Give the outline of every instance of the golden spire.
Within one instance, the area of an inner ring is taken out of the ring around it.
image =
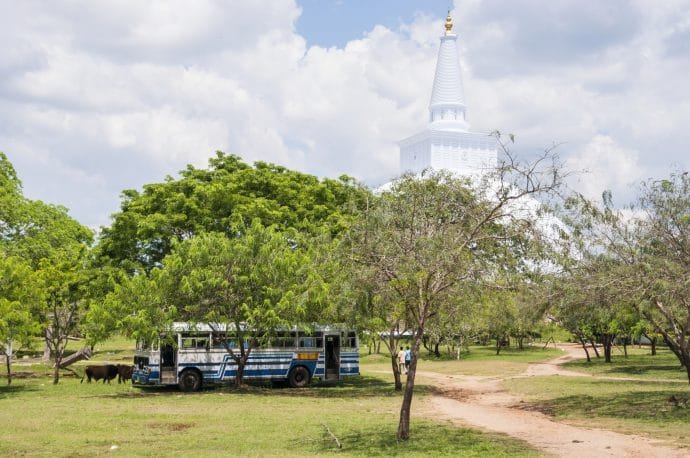
[[[451,31],[453,26],[453,22],[451,17],[450,14],[450,10],[448,10],[448,13],[445,22],[445,28],[446,30],[445,35],[448,35],[452,33]]]

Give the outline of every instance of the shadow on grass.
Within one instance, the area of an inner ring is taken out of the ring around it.
[[[32,391],[36,391],[36,387],[29,385],[12,385],[8,386],[4,385],[0,387],[0,399],[4,399],[13,396]]]
[[[135,386],[141,392],[102,394],[94,395],[94,397],[119,398],[131,398],[151,396],[179,395],[190,396],[201,396],[220,393],[233,394],[246,394],[316,398],[386,397],[396,397],[401,395],[403,391],[395,391],[393,384],[376,377],[368,376],[360,376],[358,377],[351,377],[339,382],[318,382],[304,388],[290,388],[285,385],[279,386],[264,382],[256,382],[239,387],[217,384],[204,386],[201,391],[192,393],[181,392],[176,386],[155,387]],[[415,394],[424,394],[434,392],[434,387],[428,385],[416,384],[415,389]]]
[[[676,380],[680,381],[687,380],[687,374],[684,368],[676,362],[677,360],[667,357],[654,357],[647,355],[632,355],[628,358],[624,359],[614,359],[611,363],[607,363],[602,359],[594,359],[590,362],[581,360],[571,361],[563,364],[563,367],[586,371],[596,375],[636,377]]]
[[[259,393],[281,396],[326,398],[378,397],[398,397],[403,391],[395,391],[393,384],[374,376],[350,377],[340,382],[318,382],[304,388],[291,388],[284,385],[271,387],[266,385],[248,385],[243,387],[225,386],[218,389],[229,392],[243,392],[261,394]],[[415,388],[415,394],[427,393],[432,391],[432,387],[418,384]]]
[[[361,456],[397,456],[410,454],[424,456],[522,456],[529,454],[530,448],[526,443],[500,435],[483,433],[473,430],[425,422],[413,422],[410,429],[411,437],[406,441],[397,441],[396,436],[396,425],[346,432],[340,435],[336,426],[334,433],[342,444],[341,450],[337,448],[333,439],[326,432],[320,444],[322,448],[315,451],[322,452],[329,450]]]
[[[690,390],[651,390],[649,391],[639,391],[612,395],[608,394],[599,396],[589,395],[579,395],[565,396],[537,403],[532,403],[522,407],[529,410],[537,410],[552,416],[564,416],[573,415],[593,417],[632,418],[651,420],[675,420],[690,421],[690,405],[678,405],[669,399],[678,398],[687,400],[690,396]]]
[[[685,372],[683,367],[678,365],[653,365],[648,365],[623,366],[621,365],[613,366],[601,372],[606,374],[643,375],[651,373],[659,373],[668,372],[674,374],[680,373],[684,374]]]

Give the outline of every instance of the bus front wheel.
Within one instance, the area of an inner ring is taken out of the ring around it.
[[[179,377],[179,388],[183,391],[187,392],[200,391],[202,383],[202,379],[201,375],[197,370],[189,369],[182,372]]]
[[[290,372],[288,378],[288,382],[290,387],[295,388],[301,388],[305,387],[309,384],[310,378],[310,374],[307,368],[303,366],[295,366]]]

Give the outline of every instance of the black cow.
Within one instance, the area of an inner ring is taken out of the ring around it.
[[[134,366],[129,365],[125,365],[117,364],[118,376],[118,384],[125,382],[132,379],[132,377]]]
[[[85,368],[85,372],[82,378],[80,383],[83,383],[84,377],[87,377],[87,382],[90,383],[92,378],[97,381],[103,378],[103,383],[108,382],[118,376],[118,366],[110,364],[97,366],[93,365],[90,365]]]

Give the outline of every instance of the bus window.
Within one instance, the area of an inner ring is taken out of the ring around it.
[[[345,347],[355,348],[357,343],[356,332],[352,331],[351,330],[348,334],[347,339],[345,342]]]
[[[278,331],[274,337],[270,339],[270,346],[276,348],[295,348],[296,333],[292,331]]]
[[[299,347],[308,348],[318,348],[322,347],[322,337],[320,332],[319,335],[309,336],[299,336]]]
[[[315,341],[315,337],[300,337],[299,340],[299,347],[308,348],[312,348],[316,347]]]
[[[204,337],[182,337],[181,342],[181,349],[205,349],[207,346],[208,339],[205,335]]]

